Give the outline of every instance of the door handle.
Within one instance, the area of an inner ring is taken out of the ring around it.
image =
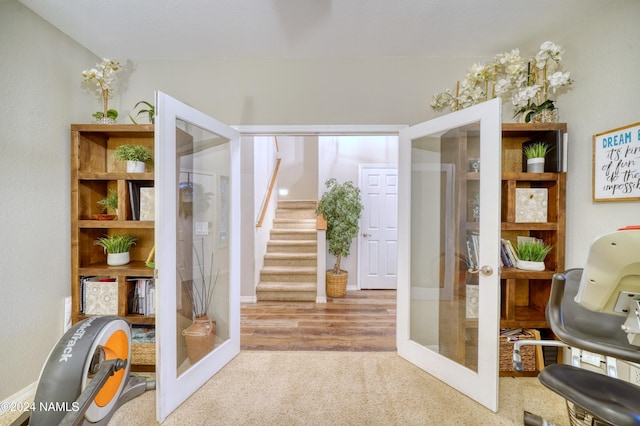
[[[371,234],[365,233],[363,233],[362,236],[366,238],[367,237],[371,236]]]
[[[493,274],[493,269],[491,266],[487,265],[483,265],[480,269],[468,269],[467,272],[475,274],[476,273],[480,272],[482,275],[489,276]]]

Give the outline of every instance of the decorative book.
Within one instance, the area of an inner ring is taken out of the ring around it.
[[[140,221],[154,221],[155,202],[154,187],[141,187],[140,190]]]
[[[515,217],[515,222],[518,223],[547,222],[548,198],[548,190],[545,188],[516,188]]]
[[[84,313],[87,315],[118,315],[118,285],[117,281],[87,280],[85,284],[84,294],[85,300],[85,308]]]

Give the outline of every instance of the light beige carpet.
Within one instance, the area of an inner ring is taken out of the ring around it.
[[[242,351],[231,363],[224,368],[167,418],[163,425],[466,425],[522,425],[523,411],[528,410],[560,425],[568,424],[564,400],[539,384],[536,378],[500,378],[499,412],[493,413],[391,352],[300,352]],[[149,391],[120,408],[108,425],[155,425],[155,391]]]

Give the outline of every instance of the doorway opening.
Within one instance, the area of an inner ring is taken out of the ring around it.
[[[243,157],[246,162],[245,170],[253,170],[251,190],[253,195],[253,220],[249,227],[242,226],[250,235],[243,236],[243,254],[248,244],[252,244],[253,259],[242,281],[241,330],[241,349],[306,350],[395,351],[395,326],[396,304],[395,281],[380,290],[363,290],[372,287],[363,281],[361,252],[367,252],[370,259],[374,255],[370,244],[362,250],[366,232],[361,232],[353,244],[350,256],[342,261],[343,268],[350,271],[347,296],[338,299],[326,298],[323,288],[318,288],[318,296],[315,302],[285,302],[274,300],[258,300],[255,292],[264,258],[265,247],[268,240],[270,222],[279,201],[304,200],[317,200],[325,190],[324,182],[332,176],[339,181],[351,181],[362,189],[362,168],[380,167],[397,169],[398,134],[400,127],[370,128],[352,126],[348,128],[281,128],[277,129],[241,128]],[[276,187],[271,192],[271,200],[265,200],[266,187],[276,159],[280,160]],[[323,276],[325,270],[333,266],[334,260],[328,253],[318,261],[318,276]],[[261,206],[267,202],[272,213],[267,213],[260,229],[255,227]],[[391,250],[392,261],[384,260],[384,267],[395,269],[395,251]],[[392,214],[390,220],[397,221],[396,216]]]

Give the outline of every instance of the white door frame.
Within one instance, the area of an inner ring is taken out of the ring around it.
[[[267,136],[276,135],[299,136],[309,135],[324,136],[360,136],[364,135],[381,136],[389,135],[398,137],[400,130],[407,128],[409,125],[235,125],[230,127],[236,129],[240,134],[240,139],[244,136]],[[317,275],[317,303],[326,303],[325,272],[322,268],[318,268]],[[318,264],[325,265],[325,253],[318,253]],[[242,252],[248,252],[243,248]],[[254,252],[252,248],[249,252]],[[242,279],[250,279],[246,277]]]
[[[358,186],[361,190],[363,184],[362,180],[362,175],[364,170],[371,169],[393,169],[397,172],[398,168],[398,164],[363,164],[359,164],[359,170],[358,174],[360,181]],[[359,291],[362,287],[361,279],[362,277],[362,266],[364,262],[362,255],[363,255],[363,245],[364,240],[361,238],[361,234],[359,232],[358,239],[358,271],[357,278],[356,287]],[[397,240],[397,214],[396,216],[396,242]],[[360,226],[360,230],[364,229],[361,222]],[[397,288],[397,281],[396,286]],[[397,191],[396,194],[397,197]]]

